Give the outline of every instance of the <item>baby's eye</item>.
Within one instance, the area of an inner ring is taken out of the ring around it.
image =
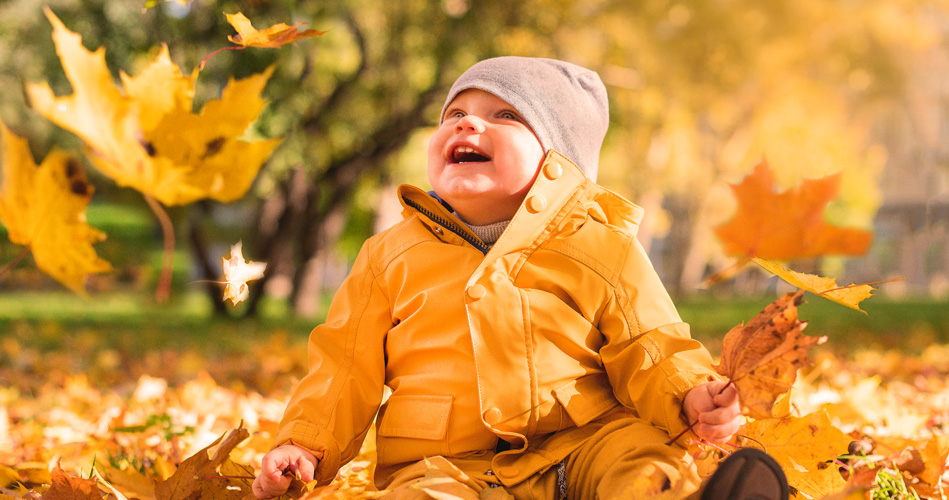
[[[466,115],[465,114],[464,112],[459,110],[455,110],[457,111],[451,112],[448,114],[447,118],[460,118]]]
[[[510,119],[517,120],[519,119],[517,115],[514,113],[510,111],[505,111],[501,113],[500,113],[499,117],[506,119]]]

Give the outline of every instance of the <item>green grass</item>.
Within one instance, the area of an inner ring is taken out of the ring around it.
[[[867,315],[810,294],[804,294],[804,302],[799,308],[799,318],[809,323],[804,333],[813,336],[827,335],[829,346],[839,350],[872,349],[898,349],[916,354],[931,343],[949,343],[949,302],[931,298],[893,299],[882,297],[873,297],[860,304]],[[777,297],[719,299],[708,296],[676,300],[682,319],[691,324],[693,336],[709,344],[713,350],[730,328],[740,323],[746,322]]]
[[[61,292],[0,293],[0,340],[10,336],[23,344],[42,351],[47,350],[70,349],[79,338],[90,338],[96,349],[118,348],[132,355],[141,354],[151,350],[175,348],[220,351],[247,351],[274,332],[283,332],[291,339],[303,343],[316,321],[290,317],[283,302],[263,301],[259,318],[247,319],[215,316],[209,298],[197,292],[174,294],[169,302],[159,307],[148,294],[104,293],[94,294],[88,300],[65,291]]]
[[[67,291],[0,293],[0,336],[15,324],[58,324],[67,331],[81,328],[101,330],[104,341],[119,334],[132,333],[154,337],[153,342],[186,342],[198,344],[220,340],[206,334],[210,330],[227,336],[264,335],[276,328],[297,333],[302,339],[318,321],[294,318],[285,302],[264,300],[259,318],[244,320],[214,317],[209,299],[198,291],[174,293],[169,304],[158,306],[149,294],[95,293],[86,300]],[[915,352],[934,342],[949,343],[949,305],[944,300],[928,299],[897,300],[874,296],[861,304],[867,315],[806,293],[804,302],[799,309],[800,318],[809,322],[806,333],[810,335],[828,335],[830,345],[842,348],[897,348]],[[676,304],[683,319],[691,325],[694,336],[714,348],[731,327],[750,319],[776,297],[719,299],[711,296],[676,299]]]

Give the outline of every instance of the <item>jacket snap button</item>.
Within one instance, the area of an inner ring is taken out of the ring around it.
[[[514,466],[503,466],[498,468],[497,472],[500,476],[511,478],[517,476],[519,472],[518,468]]]
[[[543,196],[539,195],[535,195],[528,199],[527,208],[532,213],[538,213],[542,211],[546,208],[546,200]]]
[[[490,408],[484,412],[483,417],[486,423],[493,425],[497,423],[501,420],[502,416],[501,411],[497,408]]]
[[[551,180],[555,180],[561,176],[563,172],[562,167],[557,163],[550,162],[546,165],[544,169],[544,173],[547,178]]]
[[[486,290],[484,286],[480,284],[475,284],[468,289],[468,295],[473,299],[478,299],[483,298],[486,294]]]

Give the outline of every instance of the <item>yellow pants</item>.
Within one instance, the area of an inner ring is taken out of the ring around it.
[[[565,498],[576,500],[598,500],[642,498],[682,499],[697,496],[700,480],[691,456],[681,447],[666,445],[668,434],[636,418],[623,418],[606,424],[567,457],[561,465],[556,465],[510,487],[501,487],[491,470],[492,452],[479,457],[462,459],[433,457],[396,471],[386,482],[384,500],[442,499],[447,498],[497,500],[560,500],[565,490]],[[567,484],[558,483],[558,474]]]

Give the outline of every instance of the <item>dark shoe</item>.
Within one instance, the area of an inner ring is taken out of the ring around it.
[[[751,448],[742,448],[723,461],[709,480],[700,500],[787,500],[789,496],[789,488],[786,477],[779,465],[771,456],[759,450]]]

